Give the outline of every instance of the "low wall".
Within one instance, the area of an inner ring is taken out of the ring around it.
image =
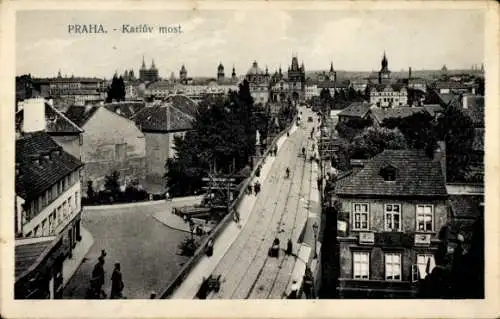
[[[186,262],[179,272],[166,289],[160,296],[160,299],[167,299],[183,281],[187,276],[191,270],[200,260],[204,254],[205,244],[211,239],[215,240],[219,234],[223,232],[229,223],[232,222],[233,218],[232,214],[228,213],[213,230],[211,234],[202,242],[200,246],[195,252],[192,258]],[[283,131],[282,131],[273,139],[262,156],[254,167],[249,177],[243,184],[238,195],[229,207],[229,211],[231,211],[237,207],[246,193],[247,188],[255,176],[256,170],[259,166],[263,164],[265,158],[268,156],[272,146],[275,145],[278,140],[292,128],[296,121],[296,117]]]

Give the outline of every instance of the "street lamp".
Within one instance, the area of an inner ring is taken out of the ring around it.
[[[319,226],[318,226],[316,222],[314,222],[314,224],[312,226],[314,233],[314,259],[317,259],[318,255],[317,254],[317,235]]]

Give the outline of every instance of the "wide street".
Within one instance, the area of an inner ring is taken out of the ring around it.
[[[178,245],[187,234],[184,232],[172,229],[161,223],[153,217],[156,212],[167,210],[170,203],[162,202],[132,207],[99,209],[84,209],[82,216],[82,225],[93,235],[94,243],[80,266],[65,288],[64,293],[64,298],[75,299],[81,299],[85,297],[92,270],[102,249],[106,250],[107,255],[105,259],[106,282],[104,288],[109,295],[111,284],[110,280],[115,260],[120,262],[125,287],[123,293],[126,298],[149,298],[151,291],[160,292],[165,288],[177,273],[188,258],[177,255]],[[174,200],[174,206],[192,205],[194,201],[178,201]]]
[[[310,109],[300,107],[302,122],[300,126],[282,145],[267,177],[263,182],[262,191],[257,197],[248,221],[239,235],[224,255],[211,274],[216,275],[221,275],[221,287],[219,292],[209,296],[210,298],[229,299],[277,299],[282,298],[291,279],[293,269],[297,259],[293,256],[286,256],[284,252],[288,240],[292,239],[294,255],[298,250],[298,242],[308,216],[308,203],[310,196],[311,184],[316,182],[312,175],[312,165],[309,159],[313,152],[313,140],[309,139],[312,128],[318,126],[317,118]],[[268,257],[268,251],[276,237],[280,240],[280,258]],[[301,151],[303,147],[307,150],[307,160],[302,156]],[[288,166],[291,172],[290,178],[286,178],[285,171]],[[308,122],[309,116],[313,116],[314,122]]]

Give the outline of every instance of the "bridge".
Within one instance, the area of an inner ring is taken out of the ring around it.
[[[317,182],[319,171],[318,164],[310,158],[317,153],[316,140],[310,138],[312,128],[318,129],[319,124],[317,116],[309,109],[300,107],[302,122],[277,141],[278,149],[277,155],[267,157],[261,170],[261,176],[254,178],[263,185],[260,193],[245,196],[237,207],[240,218],[240,223],[232,222],[215,240],[212,257],[203,256],[169,297],[173,299],[194,299],[204,279],[211,275],[220,277],[220,291],[211,293],[207,297],[213,299],[280,299],[286,297],[291,289],[292,281],[302,282],[306,267],[312,268],[313,273],[319,273],[318,256],[320,248],[318,241],[318,231],[321,223],[320,200]],[[277,237],[281,243],[278,257],[270,257],[268,253],[273,242]],[[292,254],[285,253],[289,239],[292,243]],[[290,177],[286,177],[286,167],[290,168]],[[306,157],[302,153],[302,148],[306,148]],[[313,119],[310,123],[308,117]]]

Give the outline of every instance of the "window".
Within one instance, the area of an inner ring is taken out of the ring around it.
[[[435,262],[434,257],[432,254],[418,254],[417,257],[417,265],[419,273],[421,279],[424,279],[427,275],[427,273],[430,273],[435,266]]]
[[[354,206],[353,213],[353,218],[354,220],[353,225],[353,229],[362,230],[368,230],[368,204],[361,204],[357,203],[352,205]]]
[[[115,159],[120,161],[125,160],[126,154],[126,148],[127,144],[126,143],[122,143],[120,144],[116,144],[115,147]]]
[[[385,266],[386,280],[396,280],[400,281],[401,279],[401,256],[400,254],[390,253],[386,253],[385,256]]]
[[[353,252],[353,278],[356,279],[364,279],[368,280],[369,278],[369,262],[370,256],[368,252]]]
[[[401,205],[397,204],[386,204],[385,207],[385,230],[388,231],[401,231]]]
[[[433,229],[433,206],[431,205],[417,205],[416,210],[416,222],[417,228],[416,226],[417,231],[421,231],[425,232],[434,230]]]

